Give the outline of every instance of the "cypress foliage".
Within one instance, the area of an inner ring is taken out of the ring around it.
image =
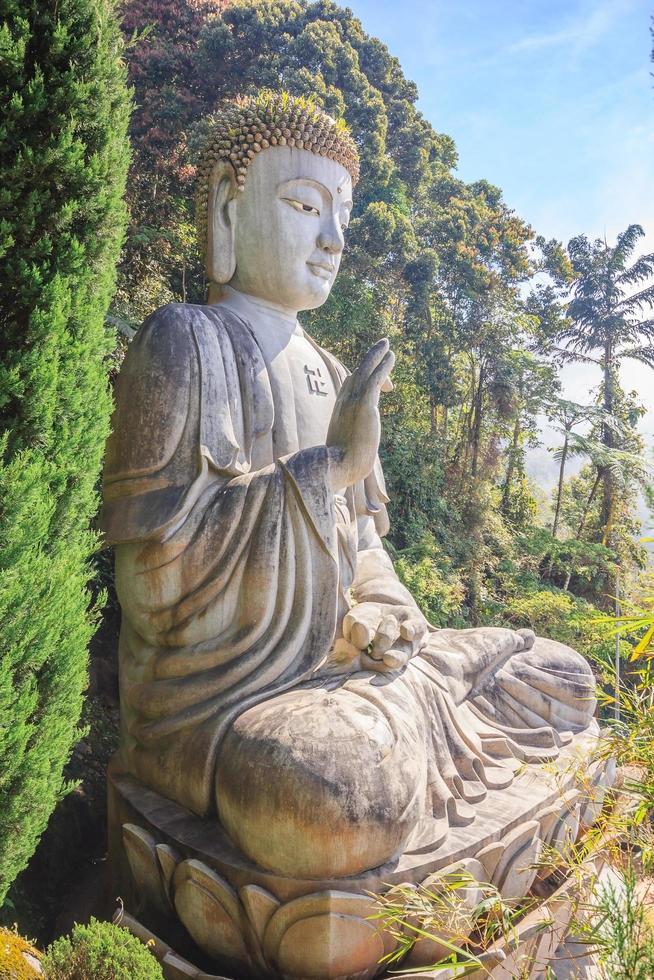
[[[0,0],[0,340],[0,905],[11,882],[28,861],[58,799],[67,790],[61,773],[76,739],[86,677],[87,647],[95,621],[88,584],[96,536],[89,528],[98,502],[95,488],[109,423],[108,358],[114,342],[103,321],[115,284],[115,269],[127,219],[123,198],[129,153],[126,135],[131,103],[122,56],[123,44],[112,0]]]

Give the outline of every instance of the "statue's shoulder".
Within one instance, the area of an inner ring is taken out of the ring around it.
[[[159,308],[143,322],[129,348],[130,361],[153,360],[170,365],[198,357],[223,357],[227,349],[234,346],[235,333],[240,332],[241,324],[231,311],[215,306],[174,302]],[[240,336],[236,346],[242,346]]]
[[[143,342],[167,342],[178,338],[182,343],[196,332],[224,327],[229,329],[230,313],[218,306],[173,302],[159,308],[146,319],[138,331],[135,338]]]

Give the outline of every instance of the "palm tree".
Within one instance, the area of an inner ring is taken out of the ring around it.
[[[596,475],[588,498],[584,506],[575,536],[576,541],[581,538],[601,481],[608,472],[615,491],[626,493],[634,482],[642,487],[648,484],[652,474],[651,466],[639,454],[611,447],[607,448],[605,444],[573,432],[569,447],[569,455],[584,455],[595,468]],[[572,564],[567,573],[563,589],[567,591],[574,568]]]
[[[556,396],[546,408],[546,414],[554,429],[563,436],[563,444],[553,452],[554,458],[559,464],[559,469],[554,516],[552,526],[552,536],[556,539],[559,525],[566,464],[571,455],[584,455],[592,456],[591,442],[573,431],[579,424],[590,423],[594,426],[604,426],[612,430],[617,435],[624,434],[624,428],[616,418],[607,415],[602,408],[596,405],[584,405]]]
[[[654,253],[645,254],[628,264],[639,240],[645,233],[639,224],[632,224],[618,236],[615,246],[609,246],[605,240],[598,239],[591,243],[584,234],[573,239],[568,243],[568,252],[574,273],[573,294],[567,308],[568,322],[558,336],[565,346],[559,352],[564,360],[597,363],[602,369],[601,402],[607,419],[613,417],[620,363],[626,359],[635,359],[654,368],[654,318],[644,318],[643,314],[654,306]],[[602,469],[603,497],[601,517],[605,544],[609,538],[615,510],[617,486],[613,477],[615,468],[607,466]],[[607,451],[616,448],[613,429],[604,421],[601,431],[601,440]]]

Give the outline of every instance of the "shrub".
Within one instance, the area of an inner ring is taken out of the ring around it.
[[[450,562],[440,551],[433,537],[425,533],[416,546],[397,552],[393,552],[395,569],[401,581],[412,594],[421,610],[431,624],[440,627],[455,625],[460,625],[465,591],[461,580],[450,567]]]
[[[76,925],[70,936],[61,937],[50,946],[44,958],[43,965],[48,980],[163,980],[162,968],[143,943],[124,928],[92,918],[87,926]]]
[[[107,355],[115,342],[103,322],[115,283],[115,267],[127,218],[122,200],[128,160],[127,126],[130,109],[119,27],[113,12],[113,0],[64,0],[56,4],[27,0],[5,0],[0,38],[0,214],[0,280],[3,285],[0,363],[0,905],[11,882],[28,861],[56,803],[66,788],[61,772],[76,740],[86,674],[87,645],[95,625],[88,588],[90,557],[97,543],[88,526],[97,508],[96,485],[110,416]]]
[[[536,591],[508,600],[499,618],[502,625],[509,625],[515,628],[530,627],[538,634],[569,645],[593,660],[609,661],[613,655],[614,643],[610,638],[610,630],[598,623],[599,612],[588,603],[566,592],[551,589]]]

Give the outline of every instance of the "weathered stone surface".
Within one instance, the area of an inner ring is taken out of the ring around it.
[[[123,841],[130,868],[137,888],[142,897],[148,900],[157,911],[164,912],[169,910],[169,904],[166,890],[162,887],[163,883],[161,870],[157,855],[156,841],[151,834],[134,824],[125,823],[122,828]]]
[[[205,920],[217,914],[224,931],[225,916],[239,927],[244,946],[235,950],[230,926],[231,960],[224,952],[216,961],[226,964],[245,954],[251,970],[318,977],[318,961],[326,979],[331,974],[321,958],[330,944],[338,946],[337,968],[342,968],[341,949],[352,949],[353,965],[367,949],[371,958],[365,970],[374,972],[381,954],[366,929],[352,923],[358,921],[374,925],[385,955],[395,949],[395,939],[385,928],[372,895],[387,892],[389,898],[399,902],[417,884],[437,897],[454,875],[467,875],[470,883],[458,891],[459,903],[434,901],[427,929],[435,938],[419,940],[405,961],[406,968],[429,966],[464,941],[472,919],[470,912],[492,883],[506,901],[524,896],[536,872],[534,865],[543,842],[553,831],[552,813],[561,813],[562,797],[566,797],[567,808],[579,810],[585,803],[574,788],[576,777],[570,758],[578,759],[585,742],[579,738],[563,751],[558,773],[555,769],[546,776],[527,771],[518,777],[503,801],[491,796],[480,804],[479,820],[458,831],[461,840],[449,849],[442,845],[430,853],[404,854],[392,864],[361,875],[321,882],[321,891],[316,881],[286,878],[247,863],[216,824],[199,819],[125,777],[113,780],[114,812],[152,827],[155,820],[171,845],[154,845],[148,830],[141,835],[157,853],[164,847],[166,855],[177,855],[181,863],[172,876],[172,899],[177,907],[176,885],[185,882],[191,870],[194,881],[219,904],[218,912],[206,911]],[[556,903],[549,901],[538,917],[531,913],[533,935],[523,943],[522,958],[535,952],[544,960],[561,940],[543,927],[557,909]],[[199,902],[195,893],[188,928],[205,951],[211,943],[194,926]],[[295,948],[301,934],[302,956],[313,957],[310,967]],[[498,813],[499,801],[512,808]],[[220,940],[225,951],[228,945],[223,933]],[[547,944],[541,933],[551,936]],[[198,899],[207,902],[204,892]]]
[[[545,972],[550,969],[555,977],[570,977],[568,954],[561,944],[567,932],[571,915],[579,900],[577,890],[579,883],[576,878],[566,882],[544,904],[530,912],[504,935],[500,935],[492,947],[479,954],[480,966],[478,970],[465,974],[475,980],[515,980],[517,976],[532,980],[544,980]],[[367,921],[341,913],[328,913],[324,911],[324,894],[313,909],[323,911],[306,919],[290,915],[286,937],[297,926],[297,948],[288,949],[289,976],[332,977],[330,972],[343,949],[363,950],[371,939],[368,931],[355,923],[371,924]],[[122,922],[144,941],[149,943],[162,963],[166,980],[181,980],[188,977],[194,980],[223,980],[219,975],[204,972],[177,954],[126,913]],[[405,960],[406,973],[402,973],[402,963],[395,974],[396,980],[450,980],[460,975],[460,967],[439,967],[422,971]],[[312,947],[329,948],[340,927],[344,929],[341,940],[350,943],[338,951],[319,972],[308,964],[306,959]],[[352,920],[344,927],[322,922],[331,915]],[[311,920],[316,920],[319,939],[315,942],[310,930]],[[371,977],[377,967],[362,968],[357,975]],[[375,947],[375,956],[380,950],[373,941],[370,948]],[[582,974],[589,977],[595,974],[591,971]]]
[[[247,885],[240,889],[239,895],[242,903],[259,944],[263,944],[264,933],[270,920],[281,904],[271,894],[259,886],[255,885]]]
[[[376,928],[372,923],[349,916],[330,913],[294,922],[282,938],[274,961],[283,976],[321,978],[337,978],[343,976],[372,977],[376,972],[384,951],[383,942]]]
[[[250,959],[244,939],[245,927],[241,907],[235,894],[228,884],[202,863],[194,860],[186,860],[179,864],[174,874],[173,885],[175,908],[181,921],[200,948],[218,960],[248,964]]]

